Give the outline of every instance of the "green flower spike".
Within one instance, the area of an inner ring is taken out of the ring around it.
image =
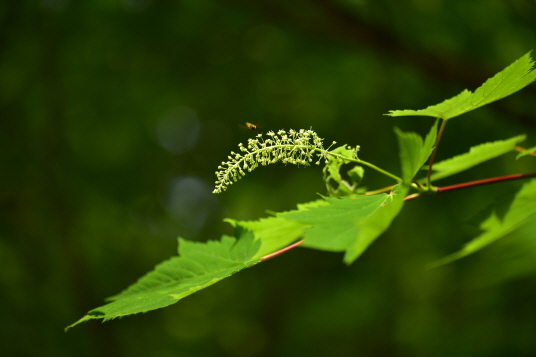
[[[253,139],[249,139],[246,148],[241,142],[239,145],[240,153],[231,152],[227,162],[222,162],[216,173],[217,179],[213,193],[220,193],[224,191],[232,184],[245,175],[245,171],[251,172],[260,165],[263,166],[280,162],[287,164],[291,164],[309,166],[313,159],[315,152],[318,157],[316,164],[318,165],[322,159],[326,159],[329,149],[324,149],[322,140],[315,131],[301,129],[298,131],[291,129],[287,131],[281,129],[276,133],[270,131],[266,134],[267,138],[263,138],[263,134],[259,134]]]

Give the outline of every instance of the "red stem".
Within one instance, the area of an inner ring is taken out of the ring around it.
[[[514,180],[532,177],[536,177],[536,173],[531,173],[527,174],[516,174],[497,177],[472,181],[469,182],[436,188],[436,192],[443,192],[460,189],[475,186],[488,184],[498,182]]]
[[[304,240],[301,240],[297,242],[292,244],[273,253],[267,255],[260,258],[260,262],[261,262],[274,257],[281,254],[298,246],[304,242]]]
[[[476,186],[494,183],[499,182],[508,181],[527,178],[536,177],[536,173],[530,173],[526,174],[516,174],[503,176],[477,180],[458,184],[448,186],[438,187],[435,188],[435,192],[438,193],[450,191]],[[403,201],[408,201],[420,197],[421,194],[417,193],[416,194],[412,194],[405,197]]]

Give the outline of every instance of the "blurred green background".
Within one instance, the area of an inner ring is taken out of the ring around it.
[[[325,192],[320,169],[277,166],[259,168],[221,195],[212,195],[216,166],[253,133],[239,127],[247,121],[259,124],[259,131],[313,127],[325,141],[361,145],[360,157],[398,174],[399,164],[393,125],[424,134],[433,122],[427,118],[392,118],[381,115],[392,109],[420,109],[476,86],[536,46],[536,3],[531,0],[386,0],[382,1],[338,0],[224,0],[220,1],[100,0],[7,0],[0,3],[0,147],[1,151],[0,298],[2,356],[452,356],[534,356],[536,352],[536,225],[527,226],[474,256],[441,268],[426,271],[425,265],[455,250],[479,231],[468,219],[487,203],[519,187],[521,183],[506,183],[409,202],[388,232],[349,268],[342,264],[342,255],[299,249],[237,274],[168,308],[105,323],[89,321],[64,334],[63,328],[123,289],[162,260],[176,254],[176,237],[202,241],[233,232],[222,218],[253,219],[266,216],[266,211],[288,210]],[[465,152],[469,146],[528,132],[527,148],[536,145],[536,88],[535,84],[514,96],[449,122],[437,159]],[[514,160],[514,154],[440,183],[446,184],[510,173],[534,171],[534,159]],[[368,169],[364,183],[372,189],[391,183]]]

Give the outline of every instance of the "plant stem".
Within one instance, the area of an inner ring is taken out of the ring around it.
[[[536,177],[536,173],[531,173],[527,174],[515,174],[496,177],[485,179],[478,180],[447,186],[440,187],[436,187],[436,192],[444,192],[466,188],[476,186],[494,183],[514,180],[528,178],[532,177]]]
[[[523,152],[528,150],[524,148],[519,146],[515,146],[515,150],[516,150],[520,152]],[[535,156],[536,156],[536,152],[531,152],[530,155]]]
[[[478,186],[495,183],[515,180],[528,178],[532,177],[536,177],[536,173],[530,173],[526,174],[515,174],[483,179],[462,183],[448,186],[438,187],[433,188],[433,192],[437,193],[457,190],[470,187]],[[417,193],[406,196],[403,201],[408,201],[419,197],[423,194],[420,193]]]
[[[267,255],[260,258],[260,262],[262,262],[269,259],[281,254],[298,246],[304,242],[304,240],[301,240],[292,244],[273,253]]]
[[[377,194],[389,191],[390,191],[397,185],[392,185],[383,188],[371,191],[368,191],[363,194],[367,196],[368,196]]]
[[[407,201],[420,197],[421,194],[419,193],[415,193],[407,196],[402,200]]]
[[[430,181],[431,176],[432,168],[436,153],[438,145],[445,127],[447,122],[446,120],[442,119],[442,122],[437,135],[433,150],[430,157],[429,165],[427,175],[427,186],[431,188],[431,179]]]
[[[399,182],[403,182],[401,178],[387,171],[380,168],[375,165],[360,159],[353,159],[346,157],[342,155],[329,152],[326,153],[330,155],[341,159],[346,160],[364,165],[369,167],[389,177],[390,177]]]
[[[358,159],[358,161],[359,163],[367,166],[385,175],[390,177],[399,182],[402,182],[402,179],[399,177],[374,165],[365,161]]]

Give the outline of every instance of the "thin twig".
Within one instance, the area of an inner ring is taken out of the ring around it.
[[[479,186],[494,183],[509,181],[528,178],[532,177],[536,177],[536,173],[530,173],[526,174],[515,174],[484,179],[477,180],[463,183],[440,187],[434,187],[431,193],[438,193],[452,191],[470,187]],[[422,196],[423,193],[417,193],[406,196],[403,201],[408,201]],[[425,192],[424,195],[428,195],[428,192]]]
[[[447,186],[440,187],[436,187],[436,192],[444,192],[466,188],[476,186],[494,183],[514,180],[527,178],[532,177],[536,177],[536,173],[531,173],[527,174],[517,174],[509,175],[477,180],[458,184]]]
[[[382,193],[389,191],[390,191],[397,185],[392,185],[383,188],[371,191],[368,191],[364,193],[365,196],[369,196],[377,194]]]
[[[267,255],[260,258],[260,262],[262,262],[269,259],[281,254],[298,246],[304,242],[304,240],[301,240],[292,244],[273,253]]]
[[[407,196],[402,200],[407,201],[420,197],[421,194],[419,193],[415,193]]]
[[[355,159],[346,157],[342,155],[334,153],[328,151],[327,154],[328,155],[347,161],[354,162],[363,165],[367,166],[385,175],[390,177],[399,182],[402,182],[402,178],[399,177],[387,171],[382,169],[375,165],[366,161],[359,159]],[[319,149],[315,149],[315,150],[320,151]]]
[[[432,168],[436,153],[438,145],[445,127],[447,122],[446,120],[442,120],[442,122],[437,135],[433,150],[430,157],[429,165],[427,175],[427,186],[430,187],[431,185],[431,179],[430,181],[431,176]]]
[[[528,150],[524,148],[519,146],[515,146],[515,150],[520,151],[518,152],[523,152]],[[529,155],[536,156],[536,152],[532,152],[530,153],[529,154]]]

